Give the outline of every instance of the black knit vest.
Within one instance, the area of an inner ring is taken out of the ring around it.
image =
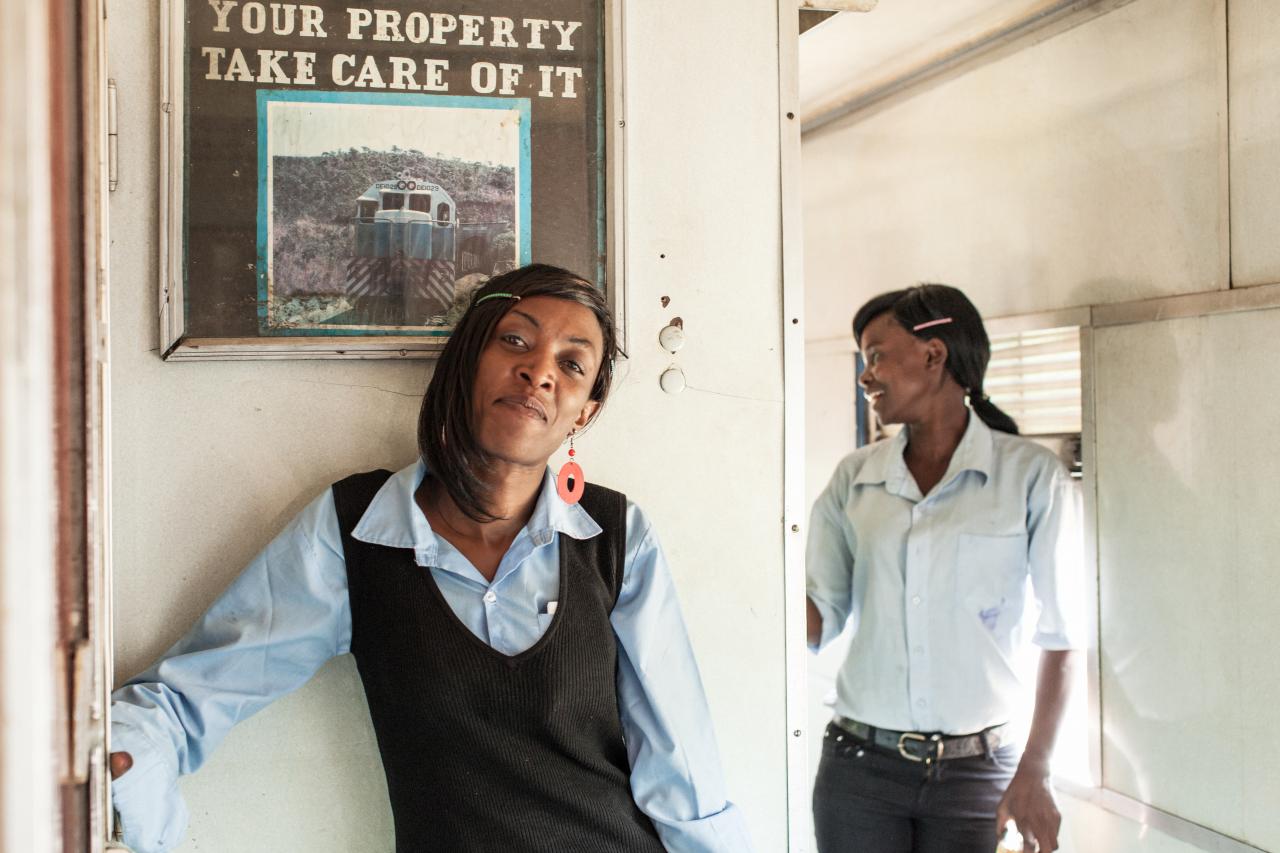
[[[622,583],[625,534],[625,498],[617,492],[589,485],[580,503],[605,531],[586,541],[560,535],[560,587],[558,609],[540,641],[515,657],[504,655],[473,634],[454,614],[427,568],[416,565],[412,550],[373,545],[354,539],[350,534],[390,472],[377,471],[352,476],[333,486],[345,554],[353,628],[352,649],[363,682],[387,780],[395,825],[397,853],[607,853],[659,853],[664,849],[651,822],[633,802],[616,689],[617,651],[610,615]]]

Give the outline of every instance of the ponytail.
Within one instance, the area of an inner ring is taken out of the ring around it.
[[[975,393],[970,394],[969,398],[972,411],[991,429],[1015,435],[1019,435],[1019,429],[1015,421],[1006,413],[991,401],[983,392],[979,390]]]

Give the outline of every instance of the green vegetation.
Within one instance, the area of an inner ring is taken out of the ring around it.
[[[420,151],[394,147],[389,151],[376,151],[368,148],[329,152],[315,156],[277,156],[273,158],[273,191],[274,219],[276,224],[309,217],[324,222],[347,223],[355,216],[355,200],[375,182],[392,179],[403,172],[440,184],[451,195],[458,207],[458,216],[462,221],[487,219],[498,207],[514,212],[514,169],[509,166],[430,156]]]
[[[331,318],[350,310],[352,306],[346,297],[341,295],[311,295],[313,296],[278,297],[272,301],[268,323],[273,328],[293,328],[302,325],[311,325],[325,322]]]
[[[352,256],[353,227],[350,223],[338,224],[318,221],[312,218],[284,219],[277,217],[273,230],[272,278],[277,296],[289,296],[297,294],[340,294],[344,292],[347,260]]]

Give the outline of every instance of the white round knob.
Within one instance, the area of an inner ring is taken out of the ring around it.
[[[660,385],[663,390],[670,394],[676,394],[681,392],[686,386],[686,381],[683,372],[677,367],[669,367],[660,377]]]
[[[683,347],[685,340],[683,329],[681,327],[673,325],[668,325],[661,330],[659,336],[659,342],[661,347],[670,353],[674,354]]]

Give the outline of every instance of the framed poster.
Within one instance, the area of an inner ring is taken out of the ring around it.
[[[606,291],[625,331],[621,260],[621,164],[620,0],[457,0],[432,10],[405,0],[293,4],[215,0],[168,0],[162,6],[165,62],[162,133],[161,345],[165,359],[429,357],[440,350],[476,288],[492,276],[534,260],[564,266],[596,282]]]

